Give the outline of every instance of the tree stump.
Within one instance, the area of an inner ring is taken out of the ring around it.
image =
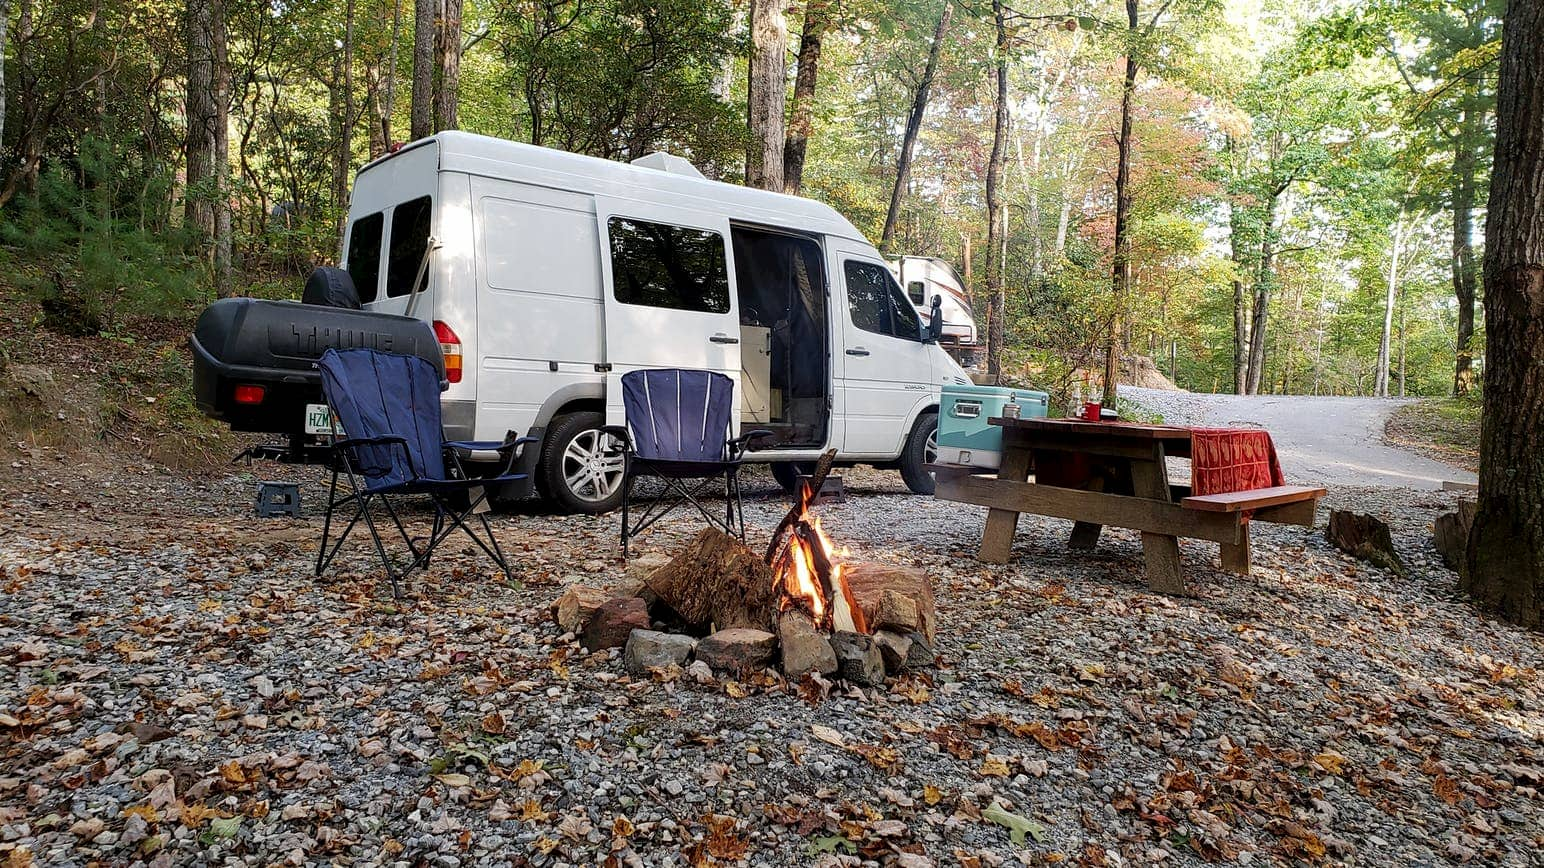
[[[1405,576],[1405,568],[1394,547],[1388,525],[1373,516],[1332,509],[1326,534],[1331,544],[1359,559],[1388,570],[1400,576]]]
[[[1469,534],[1473,523],[1477,505],[1475,501],[1459,501],[1458,511],[1439,516],[1434,525],[1433,533],[1434,543],[1443,561],[1449,568],[1461,573],[1464,568]]]
[[[712,528],[702,531],[667,563],[657,569],[646,578],[648,588],[688,626],[698,630],[737,628],[749,628],[771,632],[775,626],[776,602],[774,598],[772,570],[759,556],[734,537]]]

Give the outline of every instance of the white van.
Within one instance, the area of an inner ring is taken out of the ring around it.
[[[816,201],[707,180],[684,160],[659,153],[625,164],[462,132],[448,132],[418,141],[362,167],[355,180],[342,256],[365,310],[408,315],[431,322],[444,351],[449,387],[442,397],[446,434],[454,439],[499,440],[509,431],[539,436],[542,444],[533,474],[539,492],[568,509],[599,513],[621,502],[622,463],[602,425],[623,423],[619,376],[634,369],[666,367],[715,370],[733,378],[740,398],[735,430],[761,428],[775,433],[751,458],[772,463],[786,485],[795,466],[835,447],[839,462],[898,467],[913,492],[933,490],[923,464],[931,460],[941,385],[970,380],[941,348],[875,248],[839,213]]]

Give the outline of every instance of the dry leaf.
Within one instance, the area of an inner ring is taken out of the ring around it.
[[[818,724],[811,724],[811,733],[820,740],[839,747],[845,747],[845,739],[842,734],[833,728]]]
[[[978,774],[984,777],[1006,777],[1010,775],[1009,765],[1003,757],[989,754],[978,770]]]

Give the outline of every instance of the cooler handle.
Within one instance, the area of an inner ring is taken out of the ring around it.
[[[979,401],[957,401],[951,409],[951,414],[957,418],[972,419],[980,417],[981,405]]]

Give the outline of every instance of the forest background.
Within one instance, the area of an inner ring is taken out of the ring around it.
[[[1256,393],[1467,395],[1475,389],[1485,333],[1478,321],[1480,239],[1492,147],[1501,4],[1492,0],[1374,0],[1353,4],[1242,0],[1022,0],[749,0],[369,0],[266,2],[246,0],[3,0],[0,184],[0,269],[13,290],[38,301],[44,325],[61,332],[127,334],[146,317],[184,324],[210,298],[234,293],[293,297],[310,267],[336,260],[353,172],[397,143],[451,127],[624,161],[661,149],[684,156],[710,177],[799,193],[832,204],[889,253],[943,256],[966,277],[995,372],[1065,393],[1084,378],[1097,385],[1107,360],[1146,356],[1183,389]]]

